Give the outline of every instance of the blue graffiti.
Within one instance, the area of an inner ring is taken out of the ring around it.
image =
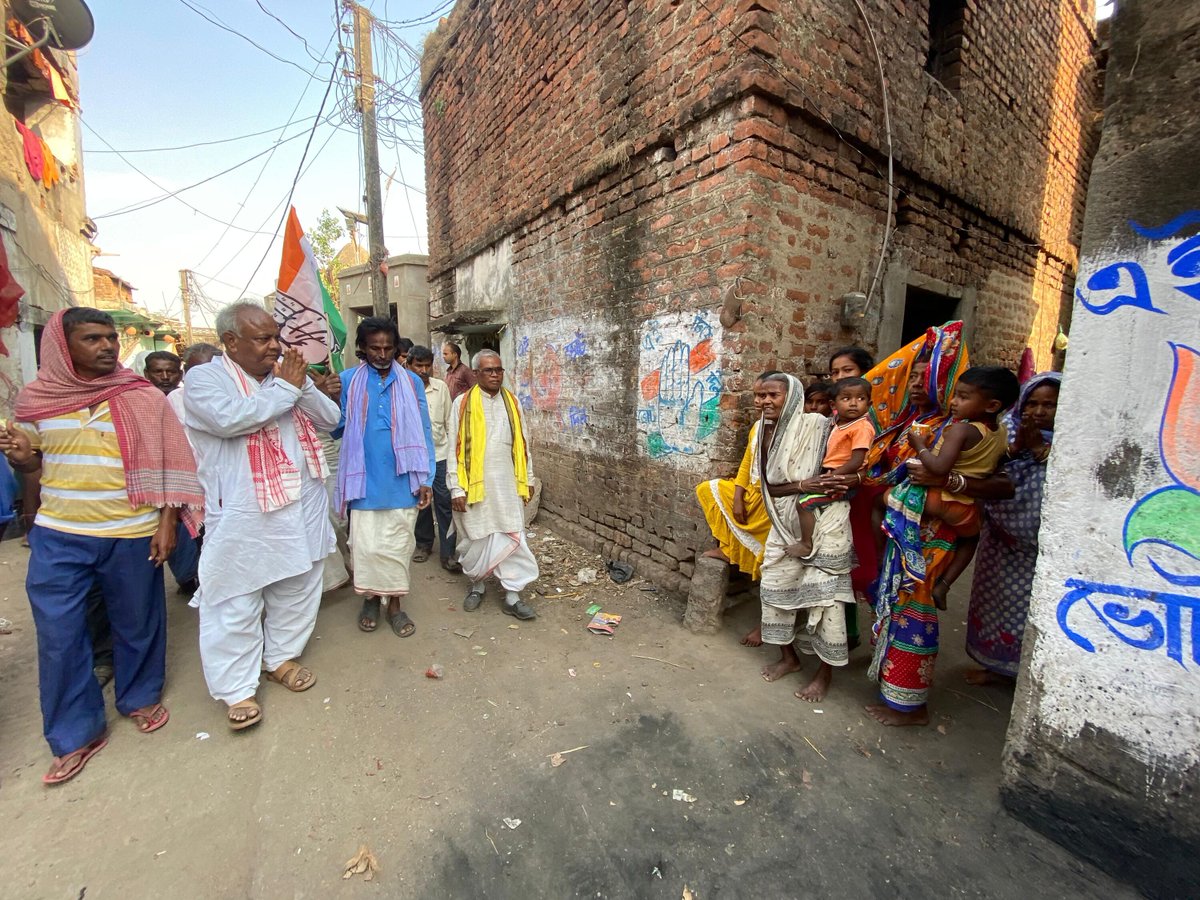
[[[521,391],[518,395],[518,399],[522,409],[527,411],[533,409],[533,399],[531,394],[527,391]]]
[[[1129,224],[1132,230],[1141,236],[1151,240],[1163,240],[1175,236],[1185,228],[1195,225],[1200,224],[1200,210],[1189,210],[1160,226],[1155,227],[1143,226],[1131,220]]]
[[[1089,292],[1122,292],[1104,302],[1090,302],[1082,290],[1076,288],[1076,297],[1087,310],[1101,316],[1107,315],[1124,306],[1143,309],[1157,313],[1165,312],[1154,306],[1146,274],[1139,264],[1129,261],[1122,261],[1103,267],[1092,274],[1085,285]],[[1124,276],[1128,276],[1128,286]]]
[[[1182,280],[1191,280],[1191,284],[1175,284],[1176,289],[1193,299],[1200,300],[1200,273],[1200,234],[1186,240],[1171,250],[1167,258],[1173,275]]]
[[[564,346],[564,352],[569,359],[579,359],[587,354],[587,346],[583,334],[577,331],[573,340]]]
[[[589,424],[588,415],[586,408],[578,406],[570,406],[568,409],[568,423],[570,427],[574,429],[581,428]]]
[[[1092,641],[1074,629],[1067,620],[1072,610],[1081,600],[1093,612],[1100,623],[1125,644],[1140,650],[1155,651],[1165,646],[1167,656],[1184,668],[1184,646],[1183,611],[1190,611],[1190,661],[1200,666],[1200,598],[1069,578],[1064,584],[1068,591],[1059,602],[1056,613],[1058,625],[1066,636],[1085,651],[1092,653],[1097,651]],[[1099,606],[1090,599],[1097,594],[1159,605],[1161,610],[1134,609],[1127,603],[1110,601]]]
[[[517,356],[525,356],[528,354],[530,345],[530,338],[526,335],[521,338],[517,348]]]
[[[711,324],[707,321],[703,314],[697,313],[692,323],[691,327],[693,331],[701,340],[711,338],[714,333],[714,329]]]
[[[645,407],[640,407],[637,412],[637,422],[644,424],[654,424],[656,417],[654,409]]]
[[[661,335],[659,323],[655,320],[652,320],[643,337],[641,347],[645,350],[656,350],[661,342]]]

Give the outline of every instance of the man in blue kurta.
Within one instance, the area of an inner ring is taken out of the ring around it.
[[[395,355],[400,339],[396,324],[386,318],[370,317],[360,321],[356,335],[357,356],[364,362],[342,374],[342,421],[334,435],[342,438],[335,503],[340,513],[349,508],[350,542],[355,591],[365,596],[358,623],[362,631],[375,631],[382,599],[387,598],[387,617],[394,633],[403,638],[412,634],[416,627],[400,605],[410,588],[409,569],[415,546],[414,530],[419,510],[430,506],[436,454],[423,384],[416,375],[396,364]]]

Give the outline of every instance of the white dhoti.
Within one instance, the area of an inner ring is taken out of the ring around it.
[[[318,560],[308,572],[277,581],[248,594],[228,597],[214,602],[202,602],[199,606],[199,641],[204,674],[210,694],[216,699],[232,705],[255,695],[263,668],[272,671],[284,663],[301,655],[313,631],[321,598],[324,560]]]
[[[408,594],[410,587],[409,569],[415,547],[414,531],[418,513],[417,507],[396,509],[372,510],[353,509],[350,514],[350,541],[355,593],[382,596],[400,596]]]
[[[324,481],[329,504],[329,518],[337,543],[336,548],[326,557],[323,584],[323,593],[335,590],[347,584],[350,580],[350,574],[347,568],[347,559],[349,555],[347,525],[345,517],[339,517],[333,503],[336,484],[341,442],[324,433],[318,435],[330,473]]]
[[[528,545],[524,531],[513,533],[493,533],[479,539],[471,539],[462,532],[458,533],[457,550],[464,573],[474,583],[480,583],[493,574],[499,579],[504,590],[519,592],[539,577],[537,560]]]

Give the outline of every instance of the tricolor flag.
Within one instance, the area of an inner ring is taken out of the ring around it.
[[[331,358],[335,372],[342,369],[341,353],[346,337],[345,325],[320,277],[310,242],[304,234],[296,210],[293,206],[289,212],[284,238],[281,266],[277,283],[274,317],[280,328],[280,341],[284,346],[296,348],[310,365],[322,364]]]

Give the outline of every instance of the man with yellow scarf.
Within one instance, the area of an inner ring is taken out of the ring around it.
[[[478,384],[454,400],[450,431],[454,444],[454,455],[447,468],[447,486],[451,494],[459,560],[472,584],[462,606],[467,613],[477,610],[484,596],[486,577],[496,574],[506,595],[501,612],[522,620],[531,620],[537,615],[518,593],[539,576],[537,561],[526,540],[523,505],[530,500],[533,475],[519,404],[513,394],[503,387],[504,368],[497,352],[485,349],[474,356],[473,365]]]

